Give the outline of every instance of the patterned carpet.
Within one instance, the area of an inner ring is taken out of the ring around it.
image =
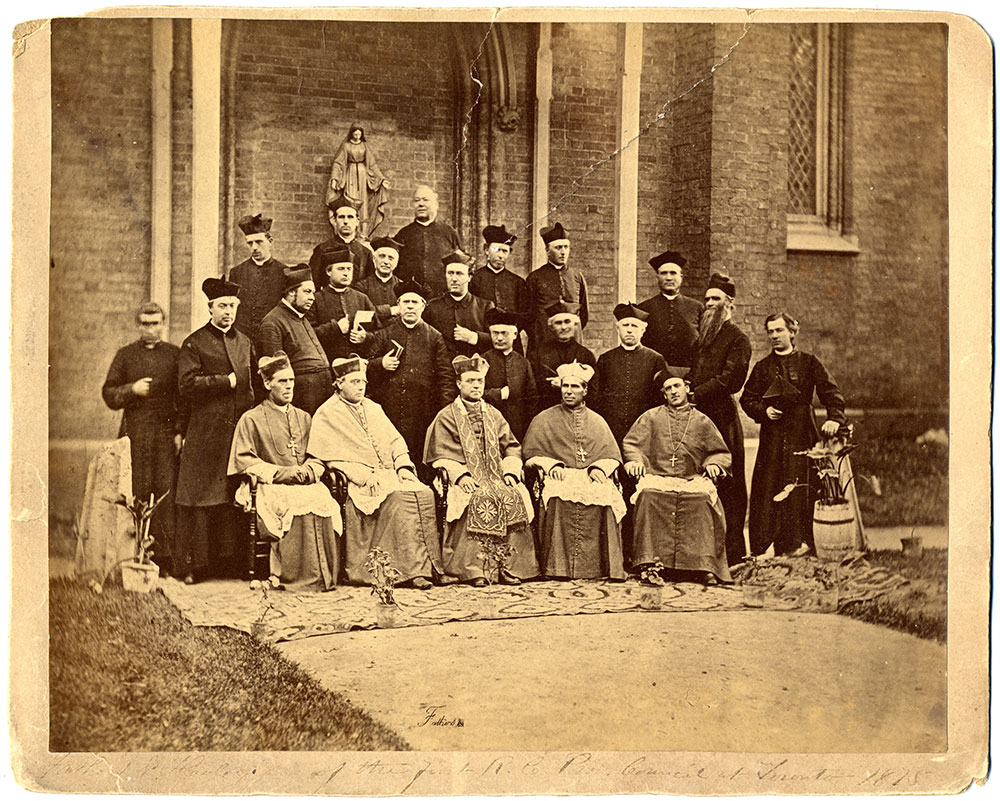
[[[662,588],[659,612],[759,610],[834,613],[847,604],[884,595],[908,583],[906,579],[883,568],[872,567],[860,554],[837,565],[809,557],[779,557],[762,563],[753,569],[752,588],[735,585],[707,587],[696,583],[669,583]],[[247,582],[219,580],[188,586],[172,578],[160,579],[159,587],[190,623],[200,626],[223,626],[251,633],[262,612],[266,612],[256,635],[277,642],[341,632],[376,628],[376,602],[368,587],[339,586],[329,593],[269,592],[269,610],[261,592],[251,590]],[[395,628],[448,622],[639,611],[642,594],[649,589],[632,578],[624,583],[600,580],[532,581],[517,587],[495,586],[477,589],[467,585],[438,586],[425,591],[406,588],[396,589],[397,612]],[[741,579],[744,566],[734,569],[734,578]]]
[[[633,611],[639,610],[642,585],[635,581],[618,583],[596,580],[532,581],[517,587],[496,586],[478,589],[465,585],[438,586],[425,591],[405,588],[396,590],[397,613],[396,627],[428,625],[446,622]],[[273,607],[264,615],[262,637],[275,642],[376,627],[376,602],[368,587],[340,586],[328,593],[269,592]],[[260,591],[251,591],[247,582],[217,580],[189,586],[170,578],[160,580],[160,589],[190,623],[200,626],[223,626],[247,632],[265,609]],[[672,612],[744,609],[740,587],[707,587],[692,583],[669,584],[662,590],[661,611]]]

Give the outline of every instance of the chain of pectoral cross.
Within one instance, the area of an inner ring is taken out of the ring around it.
[[[673,439],[671,417],[669,410],[667,414],[668,430],[668,435],[670,442],[672,453],[670,460],[671,467],[675,467],[679,460],[677,453],[680,447],[684,444],[684,440],[688,431],[693,415],[689,412],[686,426],[679,441],[675,444]]]

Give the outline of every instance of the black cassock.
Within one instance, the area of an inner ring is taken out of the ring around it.
[[[773,541],[776,555],[795,551],[803,542],[813,547],[812,522],[812,506],[818,495],[818,484],[807,457],[794,455],[795,451],[807,450],[819,440],[812,404],[814,391],[827,410],[828,418],[842,424],[846,422],[845,401],[837,385],[821,363],[814,355],[796,350],[783,356],[772,353],[755,364],[739,402],[748,416],[760,424],[760,443],[753,473],[749,509],[749,532],[751,552],[755,555],[763,553]],[[785,407],[781,419],[773,422],[766,417],[766,409],[772,402],[763,398],[774,379],[781,376],[799,391],[801,398]],[[798,488],[784,501],[776,503],[773,498],[786,484],[793,483],[810,484],[810,492]]]
[[[360,310],[376,311],[375,305],[364,292],[350,287],[338,292],[332,286],[328,285],[316,293],[315,300],[312,306],[306,314],[306,318],[312,326],[329,362],[339,358],[345,358],[353,353],[357,353],[362,343],[355,344],[350,342],[350,330],[354,326],[356,313]],[[345,315],[348,319],[348,334],[343,334],[338,323]],[[361,327],[370,332],[377,326],[374,321]]]
[[[625,435],[642,413],[663,403],[663,395],[655,385],[654,376],[665,367],[663,356],[649,348],[640,345],[630,352],[620,346],[602,354],[597,363],[597,370],[600,377],[599,392],[588,392],[588,405],[603,417],[609,426],[619,447]]]
[[[518,440],[522,439],[530,422],[537,411],[537,389],[532,367],[525,357],[513,351],[506,356],[496,349],[492,348],[483,355],[489,366],[486,377],[484,399],[500,411]],[[507,400],[501,399],[501,391],[504,386],[509,387],[509,396]]]
[[[740,392],[747,377],[752,350],[749,338],[730,320],[726,320],[722,325],[714,340],[696,353],[692,370],[688,376],[691,386],[691,400],[699,411],[707,415],[719,430],[732,456],[732,475],[724,477],[718,481],[718,494],[725,510],[727,530],[727,556],[730,566],[740,561],[746,556],[746,547],[743,535],[748,500],[745,475],[744,434],[734,396]]]
[[[368,396],[381,405],[394,426],[404,438],[413,461],[419,465],[423,452],[425,433],[437,412],[456,397],[457,389],[454,372],[450,363],[446,345],[440,333],[422,320],[410,329],[397,319],[385,328],[377,332],[364,343],[370,363],[368,369]],[[386,370],[380,361],[384,355],[395,350],[395,343],[401,344],[400,365],[395,371]]]
[[[557,386],[553,387],[548,380],[557,376],[556,368],[563,364],[568,364],[575,361],[597,368],[597,359],[591,351],[574,340],[567,342],[547,342],[540,344],[534,352],[533,368],[539,395],[538,411],[561,403],[561,389]],[[598,394],[600,377],[596,372],[588,387],[588,397]]]
[[[280,302],[284,294],[284,270],[286,265],[272,258],[260,266],[249,259],[232,268],[228,280],[240,286],[239,297],[240,301],[234,325],[253,341],[257,333],[258,328],[265,315]]]
[[[132,487],[134,498],[148,503],[151,492],[158,498],[165,493],[169,493],[154,513],[151,523],[151,533],[154,537],[154,560],[163,567],[172,556],[174,540],[174,499],[177,459],[174,436],[181,431],[178,413],[177,368],[179,347],[162,341],[147,349],[139,340],[120,349],[114,357],[101,393],[108,408],[124,410],[118,437],[128,436],[130,440],[132,471]],[[151,377],[151,395],[145,399],[135,395],[132,389],[133,382],[146,377]]]
[[[449,359],[459,355],[469,357],[490,348],[491,339],[485,320],[486,311],[493,305],[489,302],[478,297],[469,292],[460,300],[456,300],[447,293],[429,301],[423,314],[424,321],[438,330],[444,339],[449,351]],[[475,332],[477,336],[476,344],[456,341],[453,331],[457,324]]]
[[[679,294],[674,300],[669,300],[661,294],[645,300],[638,307],[650,314],[646,330],[642,338],[642,344],[660,353],[670,366],[690,367],[693,361],[698,330],[703,307],[701,303]]]
[[[379,328],[386,327],[393,319],[391,308],[398,305],[398,299],[395,294],[395,288],[401,281],[393,274],[387,281],[383,281],[373,272],[363,281],[357,284],[356,288],[370,299],[376,310],[376,326]]]
[[[470,292],[480,298],[493,303],[498,309],[523,315],[526,324],[530,306],[525,280],[506,268],[497,273],[485,266],[476,270],[471,279],[469,288]],[[515,336],[514,349],[517,353],[524,354],[520,336]]]

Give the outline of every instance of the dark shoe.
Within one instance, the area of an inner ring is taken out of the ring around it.
[[[487,582],[485,578],[480,577],[473,579],[470,583],[470,585],[475,588],[482,588],[487,586]]]
[[[499,583],[503,585],[512,586],[517,586],[522,583],[520,579],[505,571],[501,571],[499,575]]]
[[[433,576],[433,583],[439,586],[443,586],[452,585],[458,583],[459,579],[456,577],[443,574],[435,574]]]
[[[415,577],[410,583],[413,588],[420,590],[426,590],[430,589],[432,585],[430,581],[423,577]]]

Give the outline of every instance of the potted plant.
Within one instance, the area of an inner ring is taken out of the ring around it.
[[[131,496],[121,495],[114,503],[127,509],[132,516],[134,524],[135,547],[133,557],[121,563],[122,580],[123,586],[127,591],[149,593],[156,585],[160,568],[152,561],[154,538],[150,533],[151,516],[170,491],[167,491],[157,499],[152,492],[148,502],[137,500]]]
[[[663,575],[665,567],[659,557],[654,557],[654,561],[642,567],[640,574],[640,608],[649,611],[659,611],[662,607],[662,595],[665,582]]]
[[[378,628],[390,628],[395,627],[398,608],[394,598],[394,586],[402,574],[392,565],[391,557],[384,551],[378,548],[373,548],[369,553],[364,566],[372,577],[372,594],[377,597],[376,610],[376,620]]]
[[[847,457],[857,446],[850,442],[853,431],[853,424],[841,427],[842,433],[817,443],[808,450],[794,452],[812,460],[815,464],[819,482],[820,498],[814,503],[813,532],[817,556],[824,561],[840,561],[853,551],[863,550],[863,543],[859,541],[855,534],[857,527],[854,513],[845,494],[855,477],[852,471],[845,481],[842,468]],[[808,484],[789,483],[774,498],[774,502],[782,502],[799,487],[808,488]],[[881,494],[878,481],[874,478],[870,483],[877,496]]]
[[[257,618],[251,625],[251,633],[255,638],[262,639],[266,636],[266,628],[264,620],[270,610],[274,609],[274,605],[269,594],[272,589],[278,589],[280,586],[280,581],[277,576],[272,576],[268,579],[263,581],[255,579],[250,582],[249,586],[252,591],[258,591],[261,593],[259,601],[261,607],[261,611]]]
[[[483,617],[494,618],[500,617],[498,593],[491,588],[495,585],[494,576],[499,577],[501,571],[505,570],[516,549],[510,542],[509,537],[505,535],[499,536],[483,533],[478,533],[470,535],[477,541],[485,579],[490,586],[485,596],[486,606]]]

